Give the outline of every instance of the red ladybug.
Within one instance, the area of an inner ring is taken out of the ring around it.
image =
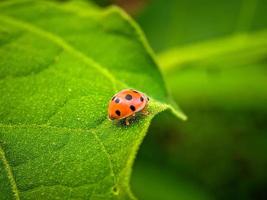
[[[146,115],[148,114],[146,110],[147,104],[148,106],[149,99],[145,94],[133,89],[124,89],[118,93],[113,96],[109,103],[108,110],[108,116],[110,120],[118,120],[125,119],[126,126],[127,125],[129,125],[129,118],[136,115],[135,114],[135,113],[140,112]]]

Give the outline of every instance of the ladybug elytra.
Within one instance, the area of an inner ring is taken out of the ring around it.
[[[111,120],[118,120],[125,119],[125,120],[126,125],[129,125],[129,118],[134,117],[137,112],[141,112],[141,113],[146,115],[148,114],[146,110],[147,105],[149,101],[149,98],[143,93],[136,90],[130,89],[124,89],[113,96],[109,103],[108,110],[108,118]]]

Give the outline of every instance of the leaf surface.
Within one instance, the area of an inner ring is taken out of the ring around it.
[[[156,114],[168,109],[181,118],[186,118],[182,112],[170,105],[170,101],[152,52],[138,26],[124,13],[116,7],[111,7],[105,10],[101,10],[93,5],[82,3],[69,3],[61,4],[39,1],[9,1],[0,3],[0,145],[0,199],[134,199],[129,187],[129,180],[134,157],[151,121]],[[115,124],[107,120],[107,103],[114,94],[124,88],[134,88],[147,94],[152,99],[148,107],[150,116],[140,116],[134,120],[130,126],[126,126],[121,123]]]

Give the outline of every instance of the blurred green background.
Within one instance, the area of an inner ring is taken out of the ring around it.
[[[188,116],[188,122],[179,122],[168,114],[162,115],[155,119],[139,152],[133,169],[132,184],[133,191],[141,200],[170,200],[177,199],[181,200],[200,199],[267,199],[267,35],[267,1],[263,0],[138,0],[119,0],[110,2],[106,0],[98,3],[106,4],[113,3],[118,4],[134,17],[144,31],[151,45],[157,56],[170,91],[177,102]]]
[[[156,54],[169,89],[177,102],[188,116],[188,122],[179,122],[169,114],[161,115],[155,119],[139,152],[133,169],[132,182],[132,190],[141,200],[168,200],[177,199],[181,200],[202,199],[267,199],[267,53],[267,0],[134,0],[96,0],[100,5],[116,4],[122,7],[135,18],[144,31],[149,42]]]

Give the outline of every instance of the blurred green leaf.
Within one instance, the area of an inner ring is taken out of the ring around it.
[[[173,177],[182,177],[204,188],[217,199],[266,199],[266,172],[267,161],[262,152],[266,152],[267,82],[267,48],[266,39],[267,17],[266,13],[267,3],[263,0],[240,0],[234,1],[228,0],[218,1],[206,0],[202,1],[192,0],[171,0],[167,2],[163,0],[154,0],[137,18],[152,45],[158,53],[161,66],[171,92],[188,115],[188,121],[182,124],[167,116],[160,116],[150,128],[149,133],[138,154],[136,165],[145,161],[154,163],[160,167],[165,166]]]
[[[220,39],[211,40],[197,44],[190,45],[180,48],[168,49],[170,50],[158,54],[158,59],[161,66],[165,73],[172,70],[188,65],[199,67],[205,65],[209,65],[216,64],[213,68],[218,65],[225,65],[227,68],[226,63],[231,67],[235,65],[247,64],[251,62],[260,61],[266,57],[267,49],[267,31],[259,31],[259,32],[239,34]]]
[[[238,35],[227,38],[197,44],[182,48],[173,49],[158,55],[162,70],[165,74],[168,83],[174,96],[180,101],[182,105],[188,107],[204,105],[209,106],[218,106],[224,108],[250,108],[259,109],[266,108],[267,94],[267,84],[266,80],[267,76],[266,66],[267,50],[267,31],[254,32],[256,33]]]
[[[233,109],[245,109],[250,108],[261,109],[266,107],[267,94],[266,89],[266,72],[267,34],[266,30],[267,24],[266,15],[263,15],[267,5],[265,1],[260,0],[220,1],[213,1],[207,0],[199,2],[194,0],[186,1],[182,0],[165,2],[161,0],[156,0],[149,5],[137,18],[152,44],[158,52],[158,58],[161,68],[164,73],[168,84],[177,101],[186,108],[203,106],[218,106],[222,108]]]
[[[128,183],[134,158],[137,150],[153,117],[158,113],[168,109],[174,112],[178,117],[185,118],[181,111],[176,110],[170,105],[162,77],[158,70],[151,51],[144,38],[140,29],[126,14],[116,7],[111,7],[105,10],[101,10],[94,6],[81,3],[68,3],[64,4],[39,1],[8,1],[0,5],[0,78],[0,146],[0,199],[133,199]],[[150,116],[137,118],[128,128],[122,124],[115,124],[107,120],[107,104],[110,98],[121,89],[132,87],[144,92],[153,99],[149,105]]]
[[[267,18],[266,13],[267,5],[265,0],[220,0],[216,1],[208,0],[204,0],[200,1],[196,0],[171,0],[167,1],[163,0],[153,0],[148,5],[136,18],[146,34],[152,47],[158,52],[164,51],[170,48],[180,47],[197,42],[211,40],[234,34],[265,29],[267,26]]]
[[[165,167],[165,168],[161,166],[156,163],[143,161],[137,163],[134,168],[133,173],[133,177],[131,182],[132,184],[133,190],[141,199],[166,200],[172,200],[176,199],[183,200],[208,200],[213,199],[201,188],[193,183],[189,182],[182,178],[175,175],[175,171],[169,169]],[[144,187],[144,185],[148,186],[150,187]]]
[[[163,171],[155,176],[170,176],[175,180],[183,179],[196,185],[204,190],[217,199],[264,199],[266,195],[265,191],[267,176],[264,172],[267,165],[267,160],[265,155],[267,138],[265,133],[267,129],[265,121],[266,121],[267,111],[244,110],[242,111],[228,111],[209,107],[205,109],[198,107],[187,111],[189,119],[186,123],[177,123],[173,117],[168,115],[161,115],[155,118],[155,122],[150,126],[149,133],[141,146],[134,169],[133,174],[135,177],[135,170],[139,170],[138,165],[144,162],[151,163]],[[140,193],[148,193],[150,190],[143,191],[139,189]],[[139,188],[136,182],[136,186],[132,188]]]
[[[267,34],[264,30],[258,33],[248,34],[235,36],[210,42],[206,42],[179,49],[174,49],[164,53],[160,54],[159,58],[162,68],[172,92],[176,98],[180,100],[181,104],[187,107],[197,106],[203,104],[209,106],[213,105],[225,108],[250,108],[259,109],[266,108],[267,94],[267,84],[266,80],[267,76],[266,66],[267,50]]]

